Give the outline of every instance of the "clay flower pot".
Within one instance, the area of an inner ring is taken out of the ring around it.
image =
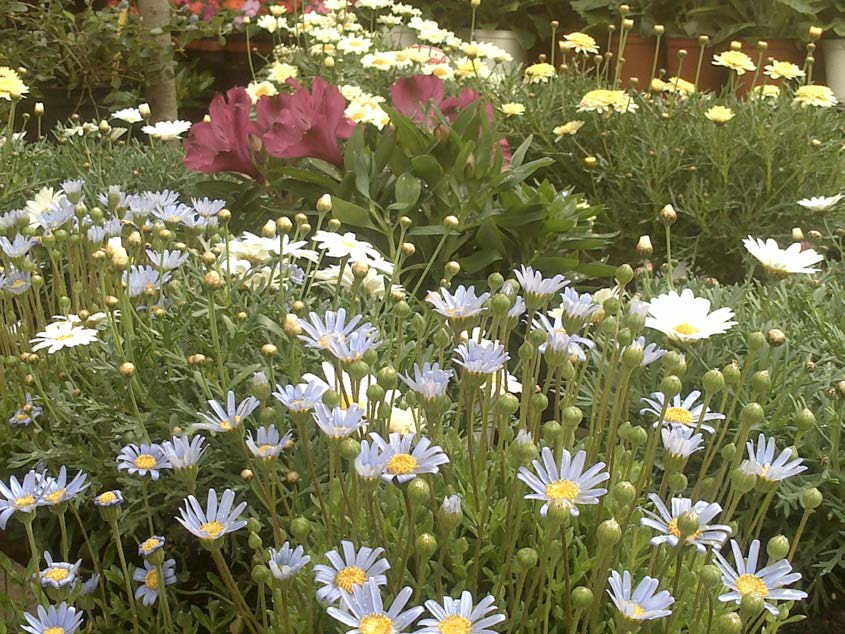
[[[648,90],[654,61],[657,42],[656,37],[645,37],[631,33],[627,37],[623,54],[624,61],[621,73],[621,78],[624,86],[629,87],[632,78],[637,78],[638,82],[637,86],[641,90]],[[657,49],[657,60],[656,69],[662,68],[664,63],[663,46]],[[618,55],[619,37],[614,37],[611,42],[611,51],[616,59]]]
[[[670,37],[666,40],[666,62],[665,67],[667,71],[666,78],[678,76],[680,68],[680,78],[694,83],[701,48],[697,38],[680,38]],[[715,66],[711,63],[714,55],[718,52],[715,47],[705,47],[704,54],[699,75],[698,90],[702,92],[707,91],[719,92],[727,78],[727,72],[724,68]],[[687,54],[682,66],[679,54],[679,50],[686,50]]]

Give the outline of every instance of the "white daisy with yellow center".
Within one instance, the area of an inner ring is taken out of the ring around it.
[[[423,611],[422,606],[404,610],[413,592],[411,588],[406,587],[399,591],[390,607],[385,609],[378,585],[372,578],[364,584],[354,586],[351,592],[340,590],[342,608],[329,607],[327,611],[330,616],[350,628],[347,632],[356,632],[360,634],[404,634]]]
[[[697,402],[701,395],[700,391],[694,390],[682,398],[680,394],[676,395],[667,404],[664,394],[660,392],[651,393],[650,397],[641,399],[648,406],[640,410],[640,415],[649,414],[655,418],[654,428],[657,427],[661,419],[665,425],[688,428],[712,433],[716,430],[705,422],[725,419],[724,415],[710,410]]]
[[[776,278],[784,278],[794,274],[812,274],[819,271],[812,266],[824,260],[824,256],[811,249],[804,249],[801,243],[793,243],[785,249],[781,249],[772,237],[765,240],[749,236],[742,241],[746,249],[751,255],[761,263],[768,274]]]
[[[563,508],[574,516],[579,515],[578,505],[598,504],[600,497],[606,494],[608,490],[595,486],[609,479],[609,475],[605,470],[605,463],[600,462],[585,470],[586,452],[581,450],[573,457],[568,450],[562,450],[559,466],[555,460],[550,447],[544,447],[541,452],[541,460],[532,461],[534,472],[525,467],[521,467],[517,477],[528,485],[533,492],[525,495],[525,499],[536,499],[544,502],[540,512],[543,518],[547,515],[549,507]]]
[[[687,343],[707,339],[716,334],[724,333],[738,322],[732,321],[734,314],[730,308],[722,308],[711,312],[711,302],[704,298],[696,298],[691,289],[684,289],[680,294],[675,291],[660,295],[649,302],[649,310],[645,326],[662,332],[673,341],[680,343]]]
[[[390,563],[383,557],[384,549],[363,546],[357,549],[351,541],[343,540],[339,551],[331,550],[324,555],[330,564],[318,564],[313,567],[315,582],[321,586],[317,592],[317,599],[324,603],[336,604],[341,597],[341,592],[351,593],[368,582],[372,582],[374,588],[387,584],[386,571],[390,569]]]

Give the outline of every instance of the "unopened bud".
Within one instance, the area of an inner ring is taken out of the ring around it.
[[[800,502],[803,509],[808,510],[812,510],[820,506],[823,500],[823,495],[817,488],[813,487],[804,490],[801,495]]]
[[[641,235],[636,246],[637,252],[641,255],[646,257],[653,255],[653,245],[650,236],[646,235]]]
[[[675,223],[677,219],[677,213],[674,208],[671,204],[668,204],[663,207],[659,213],[659,218],[662,223],[667,226],[671,225]]]

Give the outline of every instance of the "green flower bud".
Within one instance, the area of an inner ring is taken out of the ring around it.
[[[271,388],[266,376],[262,371],[254,374],[253,378],[250,384],[250,393],[260,401],[264,401],[270,396]]]
[[[521,361],[526,361],[530,360],[533,356],[536,350],[535,346],[530,343],[529,341],[525,341],[518,349],[518,356]]]
[[[788,539],[783,535],[777,535],[771,538],[770,538],[767,544],[767,552],[770,562],[774,562],[785,558],[789,551],[790,544]]]
[[[615,297],[610,297],[604,301],[602,305],[603,309],[607,315],[614,315],[619,312],[620,307],[619,298]]]
[[[561,378],[569,380],[575,377],[575,368],[572,362],[568,358],[567,360],[560,369],[561,373]]]
[[[408,485],[407,491],[410,499],[413,504],[421,506],[427,504],[430,500],[430,486],[426,481],[421,478],[414,478]]]
[[[671,398],[679,394],[682,388],[681,381],[677,376],[669,375],[663,379],[660,386],[660,390],[666,399]]]
[[[631,266],[627,264],[623,264],[616,268],[615,278],[620,288],[624,288],[634,277],[634,272]]]
[[[496,401],[496,408],[501,414],[509,416],[514,414],[519,409],[519,399],[511,394],[505,394],[498,397]]]
[[[555,504],[551,504],[548,509],[547,514],[543,521],[547,523],[548,527],[557,527],[567,522],[571,516],[570,509],[564,506]]]
[[[712,395],[724,389],[725,385],[725,379],[723,373],[717,369],[712,369],[704,374],[703,381],[704,390],[707,395]]]
[[[487,277],[488,286],[493,293],[497,292],[502,286],[504,282],[504,278],[500,273],[496,272],[491,274]]]
[[[530,342],[535,346],[539,346],[546,342],[548,336],[545,330],[535,329],[530,332],[529,337]]]
[[[385,397],[385,389],[381,385],[377,384],[371,384],[367,389],[366,394],[369,402],[377,403],[383,401]]]
[[[627,346],[622,355],[622,366],[629,369],[639,367],[643,360],[644,356],[643,347],[635,343]]]
[[[333,390],[327,390],[323,393],[322,400],[323,404],[330,408],[334,408],[338,406],[340,402],[340,398],[338,394]]]
[[[562,410],[562,420],[565,427],[574,427],[580,424],[583,418],[583,414],[582,410],[574,406],[568,406]]]
[[[722,371],[726,384],[730,386],[738,384],[741,378],[741,371],[739,366],[736,361],[734,361],[724,367]]]
[[[758,331],[748,333],[747,340],[747,346],[750,352],[755,352],[759,350],[764,346],[766,342],[765,337],[763,333]]]
[[[356,459],[360,453],[360,444],[355,438],[346,438],[341,443],[341,448],[340,452],[342,457],[347,461],[351,461]]]
[[[682,361],[682,357],[677,351],[670,351],[662,357],[662,363],[664,370],[667,375],[676,374],[677,369]]]
[[[550,445],[554,445],[561,436],[563,431],[562,425],[555,421],[548,421],[543,426],[543,438],[546,444]]]
[[[394,314],[401,319],[404,319],[411,315],[412,310],[406,301],[403,300],[398,302],[394,305]]]
[[[600,328],[600,332],[604,334],[610,335],[614,335],[616,333],[617,325],[617,321],[615,317],[611,316],[607,316],[601,323]]]
[[[261,528],[261,524],[259,520],[255,518],[248,518],[246,527],[250,533],[256,533],[260,532]]]
[[[748,427],[758,424],[763,420],[764,414],[763,408],[757,403],[749,403],[742,408],[739,418],[741,424]]]
[[[411,318],[410,328],[417,334],[422,335],[424,330],[426,326],[426,322],[424,317],[419,313],[415,313]]]
[[[761,394],[768,393],[771,389],[771,379],[768,371],[764,370],[755,373],[752,377],[751,384],[752,391]]]
[[[597,532],[597,536],[599,547],[608,548],[616,544],[622,538],[622,532],[618,523],[613,517],[600,523]]]
[[[311,530],[311,525],[308,519],[304,517],[297,517],[291,522],[290,529],[292,535],[300,542],[305,541]]]
[[[611,491],[614,502],[621,506],[626,506],[632,503],[636,495],[636,489],[632,483],[627,481],[620,481],[613,486]]]
[[[814,487],[803,490],[800,501],[802,508],[806,510],[812,510],[820,506],[823,500],[823,494],[816,488]]]
[[[260,536],[257,532],[249,533],[248,543],[250,547],[254,550],[259,550],[262,548],[263,544],[262,540]]]
[[[529,400],[531,411],[538,413],[545,411],[548,406],[549,402],[547,397],[543,394],[539,393],[535,393]]]
[[[751,592],[742,596],[740,603],[740,614],[741,618],[744,622],[748,622],[759,615],[764,608],[764,598],[755,592]]]
[[[686,476],[680,472],[676,472],[670,476],[667,480],[669,488],[672,492],[677,493],[684,491],[687,487],[688,484]]]
[[[494,316],[498,316],[500,317],[506,314],[511,307],[512,301],[510,297],[502,293],[497,293],[490,298],[490,305],[491,311]]]
[[[515,442],[512,445],[512,450],[514,457],[519,464],[526,464],[535,458],[539,453],[536,445],[528,436],[528,441],[526,442],[521,439],[520,435],[518,435]]]
[[[566,350],[556,349],[550,346],[544,350],[543,356],[550,368],[558,368],[568,360],[568,354]]]
[[[348,370],[351,379],[355,381],[359,381],[370,374],[370,366],[362,359],[351,364]]]
[[[742,627],[742,621],[740,617],[737,613],[727,613],[721,615],[716,619],[714,624],[715,626],[714,630],[716,634],[740,634]]]
[[[720,454],[725,461],[731,461],[735,457],[737,449],[735,443],[730,443],[721,448]]]
[[[392,366],[385,366],[377,374],[377,384],[386,389],[395,388],[398,383],[398,373]]]
[[[695,534],[700,529],[700,520],[698,514],[691,509],[681,514],[678,518],[678,528],[682,538],[685,538]]]
[[[456,554],[459,558],[462,558],[464,554],[468,551],[469,547],[469,543],[466,537],[462,537],[455,541],[454,546],[454,550]]]
[[[643,314],[636,313],[629,316],[627,320],[627,324],[633,334],[636,334],[642,331],[645,325],[646,318]]]
[[[644,428],[640,427],[635,427],[631,434],[630,442],[634,447],[638,447],[643,446],[647,443],[648,439],[648,433]]]
[[[747,472],[741,468],[736,468],[731,473],[731,482],[732,488],[740,494],[744,494],[750,492],[756,486],[757,480],[756,474]]]
[[[251,576],[254,582],[258,584],[266,584],[270,583],[272,576],[270,571],[267,566],[261,565],[257,565],[252,569]]]
[[[526,547],[519,550],[516,556],[516,561],[517,569],[520,571],[528,570],[537,566],[539,558],[537,551],[535,549]]]
[[[799,432],[805,433],[811,430],[815,427],[816,419],[812,411],[806,408],[805,408],[799,412],[795,419],[795,424]]]
[[[433,339],[437,347],[442,349],[447,347],[451,342],[452,338],[448,331],[444,328],[440,328],[434,335]]]
[[[593,603],[593,593],[591,589],[585,586],[578,586],[573,589],[571,594],[572,604],[577,610],[585,610],[591,607]]]
[[[430,533],[421,533],[417,538],[415,543],[416,549],[416,553],[420,556],[423,561],[430,559],[437,549],[437,541],[434,535]]]
[[[632,333],[628,327],[624,327],[619,330],[617,337],[617,341],[620,346],[628,346],[632,343],[633,339]]]
[[[630,421],[625,421],[619,425],[618,432],[617,432],[619,436],[622,440],[630,442],[633,432],[635,428]]]
[[[700,574],[702,583],[707,587],[712,588],[720,588],[722,583],[722,573],[714,564],[708,564],[701,569]]]

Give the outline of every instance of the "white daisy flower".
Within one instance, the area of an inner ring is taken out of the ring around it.
[[[489,614],[497,610],[494,597],[489,594],[475,605],[470,591],[463,591],[460,598],[443,597],[443,604],[433,600],[425,601],[425,607],[434,618],[421,620],[419,624],[422,628],[418,630],[416,634],[441,634],[453,632],[463,634],[494,634],[494,630],[488,628],[504,621],[506,617],[499,613]]]
[[[845,196],[845,194],[837,194],[832,196],[823,196],[804,198],[798,201],[797,204],[809,210],[817,212],[827,212],[834,208]]]
[[[711,302],[704,298],[696,298],[690,289],[684,289],[680,295],[675,291],[660,295],[649,302],[649,313],[645,326],[663,332],[672,340],[680,343],[691,342],[706,339],[716,334],[722,334],[738,323],[731,320],[735,315],[730,308],[724,307],[711,312]]]
[[[89,345],[98,341],[97,330],[77,326],[69,321],[64,322],[57,322],[49,324],[31,340],[33,352],[47,348],[47,354],[53,354],[66,348]]]
[[[687,459],[691,454],[703,449],[703,436],[699,433],[694,433],[694,428],[686,426],[682,426],[672,425],[661,429],[661,436],[664,448],[670,457],[676,459]]]
[[[152,137],[164,141],[177,140],[192,127],[192,123],[188,121],[180,120],[174,121],[160,121],[153,124],[144,126],[142,131]]]
[[[647,576],[643,578],[636,588],[632,590],[632,579],[630,573],[626,569],[621,575],[614,570],[608,580],[610,587],[607,591],[616,607],[625,620],[635,622],[662,618],[671,614],[671,610],[667,609],[676,601],[667,590],[655,593],[659,584],[658,580]]]
[[[345,634],[404,634],[424,610],[422,606],[404,610],[413,592],[410,587],[403,588],[397,595],[389,609],[385,610],[377,583],[371,581],[361,586],[355,586],[351,593],[344,590],[341,594],[343,606],[341,609],[330,607],[327,611],[330,616],[351,628]]]
[[[748,441],[746,445],[749,457],[745,465],[751,473],[755,474],[763,481],[770,484],[776,483],[805,471],[807,467],[802,465],[804,459],[798,458],[791,461],[792,451],[789,447],[785,449],[775,458],[776,448],[774,436],[768,439],[761,433],[758,437],[756,450],[753,441]]]
[[[534,492],[526,495],[524,499],[536,499],[544,502],[540,512],[542,517],[546,516],[550,505],[567,509],[573,517],[579,515],[578,504],[598,504],[599,498],[607,493],[607,489],[593,487],[609,479],[610,475],[605,470],[605,463],[601,462],[595,464],[585,471],[586,451],[580,451],[573,458],[568,450],[562,450],[560,466],[556,463],[550,447],[543,447],[541,453],[542,463],[538,460],[531,461],[536,475],[525,467],[519,469],[518,478],[527,484]]]
[[[703,404],[695,404],[702,393],[695,389],[682,399],[680,394],[674,396],[665,413],[663,420],[667,425],[688,427],[693,429],[698,425],[699,419],[703,421],[699,428],[710,433],[715,431],[714,427],[703,423],[707,421],[722,420],[726,417],[723,414],[711,411],[708,407],[702,419]],[[640,415],[651,414],[656,417],[654,428],[658,426],[659,420],[665,404],[663,392],[653,392],[650,398],[642,398],[642,402],[650,406],[640,410]]]
[[[416,435],[412,433],[402,435],[398,433],[391,433],[387,442],[375,432],[370,434],[374,446],[382,451],[389,446],[393,453],[386,464],[382,479],[389,483],[394,479],[401,485],[424,473],[438,473],[440,465],[448,463],[449,459],[440,446],[433,445],[428,438],[421,436],[412,450],[412,445]]]
[[[130,124],[138,123],[144,120],[138,108],[126,108],[117,111],[111,114],[111,118],[120,120]]]
[[[766,271],[774,277],[784,278],[791,274],[811,274],[816,272],[820,269],[810,267],[821,261],[825,258],[812,249],[802,250],[802,245],[797,242],[792,244],[785,249],[780,249],[776,241],[770,238],[765,241],[749,236],[742,243],[752,256],[762,263]]]
[[[757,570],[760,547],[760,540],[754,540],[750,545],[748,557],[744,558],[739,545],[735,540],[731,540],[731,547],[733,552],[736,568],[730,565],[720,552],[714,551],[716,565],[722,573],[724,585],[728,587],[730,591],[719,596],[721,602],[734,602],[739,605],[746,594],[755,593],[765,600],[764,606],[772,615],[778,616],[777,607],[768,601],[792,601],[801,600],[807,597],[806,592],[783,587],[801,580],[802,574],[793,571],[790,563],[784,559]]]
[[[375,549],[364,546],[357,550],[352,542],[344,540],[341,544],[342,555],[335,549],[324,554],[330,565],[320,564],[313,567],[315,583],[323,585],[315,594],[320,602],[327,604],[336,604],[341,598],[342,590],[348,593],[370,581],[374,589],[387,584],[387,578],[384,573],[391,568],[389,562],[383,557],[384,549],[380,547]]]
[[[647,516],[639,521],[643,525],[661,532],[649,541],[654,546],[659,546],[667,542],[673,548],[679,545],[681,537],[678,521],[681,515],[690,510],[696,513],[699,519],[700,527],[695,533],[686,537],[683,543],[694,546],[699,552],[705,552],[707,545],[717,549],[722,546],[732,532],[731,526],[708,523],[723,511],[719,504],[700,501],[693,503],[691,499],[678,497],[671,499],[671,512],[657,494],[650,494],[649,499],[654,505],[657,513],[642,509]]]

